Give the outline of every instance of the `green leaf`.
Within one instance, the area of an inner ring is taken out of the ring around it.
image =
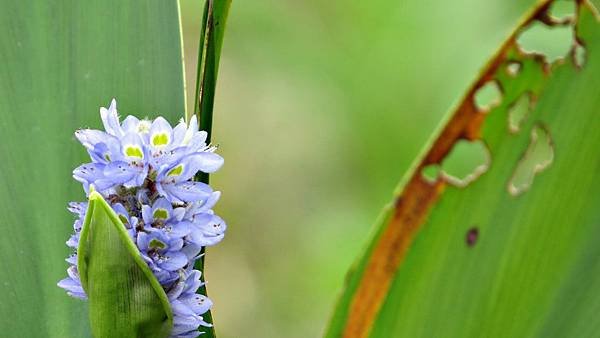
[[[168,337],[173,325],[173,315],[167,296],[145,261],[117,215],[99,193],[93,191],[89,197],[89,203],[78,249],[78,265],[81,281],[89,301],[89,313],[91,330],[94,337],[106,337],[125,338],[136,337],[161,338]]]
[[[597,14],[587,1],[578,1],[576,23],[561,23],[549,17],[554,2],[544,1],[537,5],[500,49],[462,101],[445,122],[400,185],[395,199],[384,211],[378,222],[372,241],[349,275],[325,337],[599,337],[600,325],[596,319],[600,301],[600,236],[600,158],[597,153],[600,146],[600,26]],[[561,28],[574,29],[577,43],[563,60],[551,65],[545,63],[542,55],[522,54],[516,41],[541,21],[551,24],[550,41]],[[462,186],[444,174],[444,162],[452,162],[454,146],[466,142],[483,142],[489,154],[488,165],[471,167],[476,177]],[[478,104],[479,92],[493,80],[501,90],[500,101],[485,108]]]
[[[0,115],[0,156],[2,160],[0,186],[0,230],[3,236],[0,246],[0,336],[8,338],[36,337],[59,338],[90,337],[86,303],[69,297],[55,284],[66,275],[67,264],[64,260],[72,251],[64,244],[73,231],[73,216],[65,208],[69,201],[83,200],[85,196],[80,184],[71,178],[72,169],[90,158],[83,148],[74,138],[72,132],[81,127],[101,128],[98,110],[116,96],[121,116],[131,114],[152,116],[161,115],[175,123],[184,113],[184,96],[178,9],[176,1],[148,0],[65,1],[0,0]]]
[[[208,132],[207,142],[210,142],[210,132],[212,128],[212,121],[215,91],[221,51],[226,23],[231,3],[231,0],[206,0],[203,14],[200,34],[196,88],[194,111],[198,118],[201,129]]]
[[[231,2],[231,0],[205,0],[201,26],[199,46],[194,110],[193,114],[197,116],[200,128],[207,132],[207,144],[211,141],[214,101],[221,50],[223,42],[225,28]],[[202,182],[209,184],[209,175],[206,173],[199,173],[197,179]],[[203,264],[204,258],[201,258],[201,263]]]
[[[196,92],[194,106],[194,113],[198,118],[200,129],[207,132],[207,142],[210,144],[212,124],[215,92],[221,49],[223,42],[225,28],[231,2],[231,0],[206,0],[204,6],[200,35],[196,84]],[[205,252],[205,248],[202,248],[201,257],[197,262],[195,268],[202,272],[202,281],[205,280],[204,268]],[[212,338],[216,337],[214,325],[204,329],[204,337],[208,338]],[[196,180],[209,184],[209,175],[206,173],[198,173]],[[211,311],[210,310],[203,315],[206,322],[214,324]],[[206,285],[202,285],[198,291],[199,294],[207,295]]]

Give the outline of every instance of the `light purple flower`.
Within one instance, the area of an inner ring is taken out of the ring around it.
[[[215,153],[216,148],[206,144],[207,133],[198,129],[198,122],[194,115],[187,124],[182,120],[173,128],[162,116],[151,121],[128,115],[121,124],[118,114],[116,101],[112,100],[108,108],[100,108],[100,114],[104,130],[82,129],[75,132],[75,136],[86,149],[90,157],[90,162],[81,165],[73,171],[73,177],[83,185],[84,191],[88,194],[92,186],[109,202],[139,250],[140,254],[166,292],[174,314],[174,326],[170,337],[177,338],[195,337],[202,333],[197,330],[201,326],[212,326],[201,317],[212,307],[212,301],[205,296],[195,293],[202,285],[201,272],[193,269],[203,246],[215,245],[223,239],[226,228],[225,222],[211,210],[220,197],[220,192],[214,191],[209,185],[192,180],[200,172],[213,173],[223,165],[223,158]],[[82,287],[77,268],[77,255],[73,254],[65,260],[71,265],[67,271],[68,276],[57,284],[71,296],[83,299],[87,297]],[[77,249],[81,231],[87,210],[87,202],[71,202],[68,209],[76,215],[78,219],[73,223],[74,232],[67,242],[68,247]]]
[[[213,214],[206,213],[198,215],[193,223],[193,229],[190,234],[190,240],[194,243],[200,246],[211,246],[217,244],[223,239],[227,226],[225,222],[218,216]]]
[[[223,163],[223,159],[219,156],[213,153],[207,152],[200,152],[187,155],[180,160],[168,166],[163,166],[159,171],[156,180],[156,187],[160,194],[175,203],[196,202],[208,199],[213,192],[210,187],[206,183],[190,181],[199,172],[211,173],[219,169]]]

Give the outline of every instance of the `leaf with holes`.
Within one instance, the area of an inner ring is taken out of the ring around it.
[[[536,6],[497,52],[400,185],[396,199],[383,212],[370,245],[349,274],[345,288],[335,310],[325,337],[600,337],[600,324],[596,319],[600,301],[600,177],[600,132],[600,22],[597,10],[587,1],[547,1]]]

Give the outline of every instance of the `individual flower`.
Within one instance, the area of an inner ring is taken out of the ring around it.
[[[216,148],[206,144],[207,133],[199,130],[195,115],[187,124],[182,120],[174,128],[161,116],[151,121],[128,115],[121,123],[118,115],[116,102],[114,98],[108,108],[99,108],[104,130],[82,129],[75,132],[75,136],[86,149],[91,160],[74,169],[73,178],[82,184],[85,192],[89,194],[92,187],[102,195],[115,212],[139,250],[140,254],[167,294],[174,316],[171,337],[185,338],[199,336],[198,328],[212,326],[201,317],[212,307],[212,301],[205,296],[195,293],[203,284],[200,271],[193,269],[203,247],[215,245],[223,239],[227,224],[211,210],[220,197],[220,192],[214,191],[209,185],[192,180],[199,172],[210,173],[217,171],[223,164],[223,158],[215,153]],[[77,268],[77,254],[72,254],[66,261],[71,265],[67,270],[68,276],[57,284],[71,296],[83,299],[87,297],[82,287]],[[76,215],[78,219],[73,223],[74,232],[67,242],[68,247],[77,249],[87,209],[87,202],[71,202],[68,209]]]

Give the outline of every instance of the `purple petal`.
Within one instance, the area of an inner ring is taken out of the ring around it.
[[[178,300],[173,300],[175,301],[170,302],[175,318],[185,316],[195,316],[195,314],[189,306]],[[176,324],[182,324],[186,322],[182,320]]]
[[[187,130],[187,126],[183,119],[182,118],[175,128],[173,128],[173,141],[172,143],[177,146],[181,144],[184,139]],[[192,117],[195,118],[195,115]]]
[[[103,124],[106,131],[108,133],[119,137],[123,135],[123,131],[120,125],[119,119],[117,113],[116,100],[112,99],[111,103],[108,109],[101,107],[100,109],[100,113]]]
[[[152,148],[157,149],[161,149],[168,148],[172,142],[173,134],[172,136],[173,131],[170,125],[163,117],[159,116],[152,123],[149,133],[149,143]]]
[[[157,264],[162,268],[168,271],[175,271],[184,267],[188,263],[187,256],[181,252],[168,252],[164,254],[166,260]]]
[[[150,226],[153,222],[152,212],[152,208],[151,207],[147,205],[143,205],[142,208],[142,217],[146,226]]]
[[[192,222],[182,221],[180,222],[168,223],[164,228],[165,232],[169,237],[174,238],[182,238],[186,236],[192,232],[193,229]]]
[[[80,217],[84,217],[87,210],[87,202],[69,202],[68,207],[67,209],[71,212],[79,216]]]
[[[192,242],[188,242],[182,249],[182,251],[187,257],[189,261],[195,260],[197,258],[201,251],[201,246],[196,244]]]
[[[144,232],[140,232],[138,235],[136,243],[138,247],[141,251],[146,252],[149,250],[149,244],[152,238],[146,233]]]
[[[138,118],[134,116],[130,115],[126,117],[122,123],[122,127],[124,132],[126,133],[131,132],[137,132],[137,129],[140,122]]]
[[[181,162],[184,166],[183,172],[179,178],[179,181],[183,180],[187,180],[193,177],[200,171],[207,173],[211,173],[217,171],[223,164],[223,158],[216,154],[209,152],[202,152],[189,155],[182,159]]]
[[[182,202],[195,202],[204,199],[208,198],[212,192],[212,189],[206,184],[199,182],[187,181],[182,183],[174,184],[167,184],[162,186],[162,187],[167,195],[167,198],[171,197],[174,202],[184,201]]]
[[[145,163],[147,158],[147,152],[142,139],[139,134],[130,132],[124,135],[121,139],[121,148],[122,154],[128,161],[140,163]]]
[[[112,136],[100,130],[88,129],[80,129],[75,132],[75,136],[83,146],[89,150],[93,150],[96,144],[104,142]]]
[[[139,168],[133,166],[126,162],[120,161],[110,162],[105,168],[104,171],[104,175],[108,181],[115,185],[122,184],[131,180],[135,178],[139,173]]]
[[[71,296],[84,299],[87,298],[80,282],[72,279],[73,278],[68,277],[68,278],[63,279],[57,283],[58,286],[66,290]]]
[[[154,203],[152,207],[152,216],[156,221],[156,219],[167,220],[171,218],[173,211],[172,204],[165,198],[158,198]],[[160,209],[161,212],[157,213]],[[164,212],[167,215],[163,215]]]
[[[197,315],[201,315],[207,312],[212,307],[213,303],[209,298],[203,295],[198,294],[194,294],[184,298],[180,298],[180,301],[185,304]]]
[[[80,236],[79,233],[75,233],[77,234],[73,234],[66,243],[67,245],[68,246],[72,248],[77,249],[79,244],[79,240]]]
[[[77,256],[78,255],[74,254],[65,259],[65,261],[69,263],[69,264],[76,265],[77,265]]]

